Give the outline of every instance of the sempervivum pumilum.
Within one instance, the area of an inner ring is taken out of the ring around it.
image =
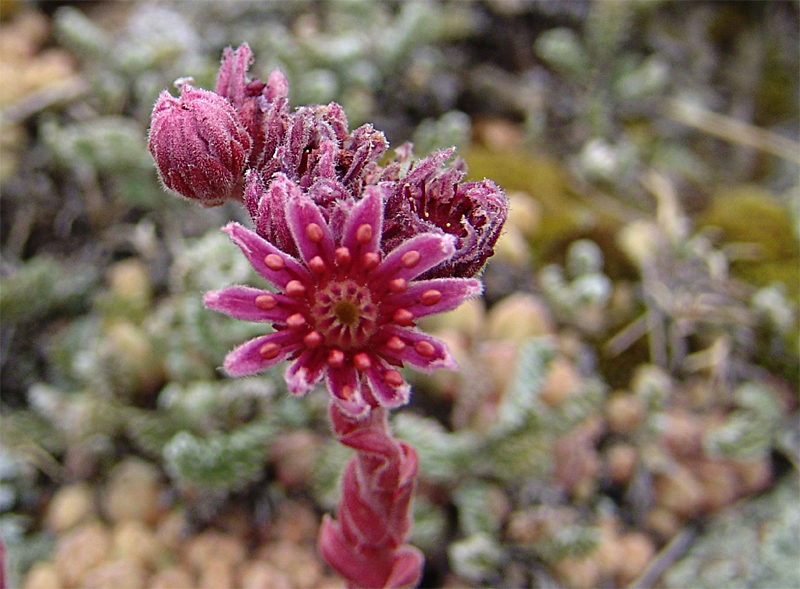
[[[235,50],[225,49],[214,93],[184,85],[178,99],[163,91],[151,116],[150,149],[166,186],[209,207],[240,196],[256,231],[234,222],[223,228],[271,288],[234,285],[205,295],[206,306],[239,319],[270,324],[273,329],[235,348],[225,359],[224,368],[231,377],[256,374],[287,360],[284,377],[291,392],[301,396],[323,380],[331,396],[330,420],[338,440],[356,451],[343,479],[338,520],[325,518],[318,543],[324,559],[355,587],[404,586],[420,581],[424,559],[421,552],[405,543],[412,527],[411,503],[417,470],[417,453],[407,444],[391,437],[386,411],[407,404],[411,389],[399,370],[406,365],[424,371],[456,367],[444,343],[416,329],[418,318],[450,310],[482,292],[482,283],[474,279],[490,255],[507,216],[508,202],[502,190],[489,180],[464,182],[465,170],[459,161],[444,165],[454,150],[439,151],[415,163],[408,143],[384,169],[378,162],[389,147],[383,134],[367,124],[349,132],[346,116],[339,104],[302,106],[291,112],[288,106],[288,81],[280,71],[271,73],[266,83],[246,76],[253,54],[245,43]]]
[[[324,378],[335,403],[350,417],[364,417],[372,407],[396,408],[408,402],[410,388],[397,368],[407,365],[425,371],[456,367],[444,343],[418,330],[414,324],[420,317],[451,310],[466,299],[481,294],[481,282],[472,279],[446,278],[416,280],[420,275],[450,259],[455,252],[455,237],[439,233],[419,233],[385,254],[380,250],[385,203],[381,188],[370,185],[358,202],[341,201],[331,216],[340,222],[329,224],[319,206],[292,183],[293,192],[285,203],[287,225],[299,255],[295,258],[239,224],[232,223],[224,228],[260,275],[276,290],[270,291],[247,286],[232,286],[205,295],[206,306],[239,319],[271,323],[275,331],[255,338],[232,350],[223,365],[230,376],[253,375],[285,360],[291,360],[284,376],[292,394],[304,394]]]

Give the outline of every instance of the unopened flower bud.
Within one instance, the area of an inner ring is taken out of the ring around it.
[[[177,99],[165,90],[160,94],[152,112],[149,136],[149,149],[155,160],[161,180],[166,187],[206,207],[218,206],[230,198],[241,198],[241,180],[251,148],[251,138],[240,121],[231,103],[225,98],[207,90],[197,89],[187,84],[181,87],[181,95]]]

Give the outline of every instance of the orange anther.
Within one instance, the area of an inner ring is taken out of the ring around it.
[[[256,296],[254,302],[257,307],[262,310],[270,310],[274,308],[277,304],[277,300],[273,295],[269,294],[264,294]]]
[[[429,342],[425,340],[420,340],[414,344],[414,348],[418,354],[424,357],[432,357],[435,353],[435,347]]]
[[[404,380],[401,374],[396,370],[389,370],[384,373],[383,378],[386,383],[390,386],[395,387],[399,387],[404,384]]]
[[[277,344],[273,342],[267,342],[260,347],[258,352],[261,357],[266,360],[273,359],[279,355],[281,347]]]
[[[341,267],[347,267],[351,262],[351,255],[349,249],[346,247],[340,247],[335,250],[334,254],[337,265]]]
[[[321,242],[323,238],[324,234],[322,229],[319,224],[313,223],[309,223],[306,227],[306,235],[311,242],[317,243]]]
[[[300,329],[306,325],[306,319],[302,313],[295,313],[287,318],[286,322],[288,327],[291,329]]]
[[[416,250],[411,250],[402,255],[401,260],[401,265],[406,268],[412,268],[418,264],[421,258],[420,253]]]
[[[392,336],[385,344],[387,348],[393,352],[398,353],[402,352],[405,349],[406,345],[400,338],[396,336]]]
[[[330,351],[327,360],[329,366],[337,368],[343,366],[345,358],[344,353],[340,350],[334,349]]]
[[[296,297],[303,296],[306,292],[306,288],[300,281],[295,279],[288,282],[285,288],[286,294],[291,297]]]
[[[318,346],[323,340],[323,336],[317,331],[311,331],[303,338],[304,344],[309,348],[314,348]]]
[[[364,245],[370,242],[372,238],[373,234],[373,229],[371,225],[367,224],[362,224],[357,228],[356,235],[356,239],[359,244]]]
[[[431,289],[422,293],[421,297],[421,301],[423,305],[430,306],[434,305],[441,301],[442,297],[442,293],[435,289]]]
[[[368,354],[362,352],[357,354],[353,357],[353,361],[354,365],[357,370],[362,372],[370,368],[371,365],[371,361]]]
[[[285,266],[284,260],[281,256],[277,254],[271,253],[266,256],[264,260],[265,265],[271,270],[276,271],[282,270]]]
[[[405,327],[407,327],[413,324],[414,317],[413,313],[406,309],[403,308],[396,310],[393,316],[393,321],[399,325]]]
[[[378,266],[380,262],[380,257],[378,253],[372,252],[368,252],[363,255],[362,260],[364,268],[368,270],[371,270]]]
[[[397,278],[389,281],[389,288],[392,293],[399,294],[405,292],[407,289],[407,281],[402,278]]]
[[[311,270],[316,274],[323,274],[326,269],[325,263],[320,256],[315,256],[309,260],[308,265]]]

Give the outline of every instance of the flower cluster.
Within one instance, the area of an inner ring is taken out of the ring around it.
[[[302,395],[324,380],[331,397],[330,418],[340,442],[357,450],[342,480],[343,495],[336,522],[326,517],[319,538],[320,551],[328,563],[354,585],[363,587],[402,586],[418,582],[422,575],[423,555],[405,542],[411,530],[410,505],[417,468],[417,456],[413,448],[392,438],[385,413],[408,402],[411,388],[399,370],[406,366],[426,371],[456,366],[445,344],[416,328],[420,318],[452,309],[483,291],[476,276],[492,253],[507,214],[507,197],[492,181],[466,182],[463,162],[450,160],[454,150],[444,150],[415,162],[409,143],[397,148],[395,159],[380,165],[389,145],[381,132],[366,124],[350,132],[346,117],[338,103],[289,108],[287,79],[279,70],[271,73],[265,84],[246,75],[254,56],[247,45],[225,50],[214,92],[197,89],[184,81],[178,99],[163,91],[154,108],[148,144],[165,187],[209,207],[234,199],[242,201],[251,218],[254,231],[234,222],[223,228],[270,288],[236,285],[205,294],[205,306],[239,319],[270,324],[272,330],[233,349],[223,363],[229,376],[252,375],[288,360],[285,377],[290,393]]]
[[[367,124],[350,132],[345,114],[338,104],[303,106],[290,111],[287,80],[280,71],[272,72],[265,83],[246,75],[254,57],[247,43],[234,50],[225,49],[214,92],[182,84],[178,99],[163,91],[154,108],[148,143],[165,186],[208,207],[233,199],[243,200],[252,220],[255,232],[235,223],[224,228],[273,290],[236,286],[206,295],[207,306],[237,318],[273,324],[274,330],[231,351],[224,365],[230,376],[253,374],[290,359],[285,378],[292,393],[303,394],[324,379],[336,403],[352,416],[364,416],[372,406],[396,407],[408,401],[409,388],[397,368],[407,365],[425,371],[455,366],[443,343],[415,329],[417,318],[451,309],[482,291],[474,278],[491,255],[508,210],[505,194],[489,180],[465,182],[462,162],[447,163],[454,150],[443,150],[415,163],[409,144],[400,147],[395,158],[382,168],[379,161],[389,148],[383,134]]]

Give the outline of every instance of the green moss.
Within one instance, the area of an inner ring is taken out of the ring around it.
[[[765,189],[750,184],[719,189],[712,199],[712,204],[700,220],[700,226],[716,226],[722,230],[722,237],[726,243],[756,244],[758,248],[758,259],[734,261],[731,266],[734,275],[758,286],[764,286],[777,281],[786,284],[790,296],[797,297],[800,280],[800,256],[788,208]]]
[[[577,199],[570,188],[566,170],[559,161],[546,155],[529,152],[500,153],[477,147],[472,147],[462,153],[469,165],[469,178],[479,180],[487,177],[492,179],[508,193],[523,190],[541,204],[542,222],[536,232],[531,238],[531,249],[540,257],[550,250],[553,243],[571,242],[581,237],[590,237],[603,227],[617,226],[616,221],[599,207],[595,208]]]

